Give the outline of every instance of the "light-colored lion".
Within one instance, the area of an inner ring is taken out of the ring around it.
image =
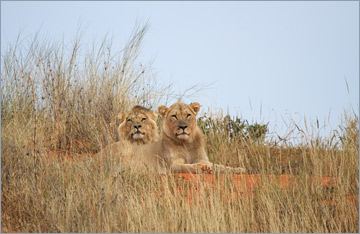
[[[200,173],[205,172],[210,173],[214,170],[223,173],[231,172],[236,173],[241,173],[245,172],[245,168],[233,168],[222,165],[214,164],[209,161],[205,148],[203,136],[200,129],[197,127],[196,118],[200,108],[199,102],[188,105],[178,102],[169,107],[161,106],[158,109],[159,114],[164,118],[162,137],[160,141],[150,144],[133,146],[133,154],[130,158],[135,168],[145,168],[156,171],[158,173],[172,172],[179,173]]]
[[[127,114],[122,113],[118,115],[118,119],[120,123],[118,130],[119,135],[122,140],[126,140],[133,144],[146,144],[154,142],[158,140],[159,138],[158,130],[156,122],[157,118],[158,117],[156,113],[147,108],[138,105],[133,107],[131,111]]]

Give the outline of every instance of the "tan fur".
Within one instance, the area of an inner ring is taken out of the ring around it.
[[[230,172],[237,173],[245,172],[245,168],[233,168],[221,165],[214,164],[209,161],[205,150],[203,137],[201,131],[197,126],[196,121],[196,116],[200,109],[200,103],[195,103],[188,105],[179,102],[174,104],[169,108],[165,106],[159,106],[158,111],[164,119],[162,137],[160,141],[154,143],[143,145],[133,146],[133,155],[130,160],[133,162],[134,167],[153,170],[159,173],[169,172],[182,173],[202,173],[204,172],[211,173],[213,169],[222,173]]]
[[[159,135],[157,126],[156,122],[158,115],[154,112],[144,107],[140,106],[134,106],[128,114],[121,113],[116,117],[119,122],[118,132],[120,137],[119,141],[109,145],[105,147],[96,154],[95,157],[102,155],[103,156],[118,156],[122,157],[124,161],[129,161],[133,152],[132,145],[142,145],[151,143],[159,140]]]
[[[133,144],[146,144],[154,142],[158,140],[159,138],[158,130],[156,122],[157,118],[157,114],[154,112],[144,107],[140,106],[136,106],[127,114],[119,114],[118,117],[120,124],[118,128],[118,132],[121,140],[126,140]]]

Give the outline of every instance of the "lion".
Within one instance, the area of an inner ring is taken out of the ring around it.
[[[95,157],[101,155],[121,155],[121,157],[125,159],[125,157],[132,154],[132,145],[140,145],[147,144],[155,142],[159,140],[159,136],[157,124],[156,122],[158,117],[157,113],[149,109],[139,105],[137,105],[132,108],[130,112],[126,114],[120,113],[117,117],[118,122],[119,120],[118,132],[120,139],[119,141],[109,145],[105,147],[96,154],[95,153]]]
[[[153,111],[147,108],[138,105],[133,107],[129,113],[127,114],[120,113],[117,117],[120,123],[118,128],[118,132],[121,140],[126,140],[133,144],[146,144],[154,142],[158,140],[159,138],[158,130],[156,122],[158,115]]]
[[[171,172],[176,173],[212,173],[214,170],[221,173],[242,173],[246,171],[244,168],[233,168],[222,165],[210,163],[205,148],[204,138],[201,131],[197,125],[196,117],[200,109],[200,104],[196,102],[188,105],[178,102],[168,108],[165,106],[158,107],[158,112],[164,118],[162,136],[160,140],[150,144],[133,146],[133,152],[132,161],[136,167],[146,168],[161,173]]]

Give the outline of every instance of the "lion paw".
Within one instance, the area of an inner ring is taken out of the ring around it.
[[[212,174],[212,168],[204,164],[198,163],[195,165],[200,168],[202,173]]]

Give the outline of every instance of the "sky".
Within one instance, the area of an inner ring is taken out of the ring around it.
[[[136,22],[149,22],[150,28],[146,35],[140,59],[145,63],[151,61],[159,79],[164,81],[173,83],[173,87],[181,92],[197,84],[204,88],[197,94],[182,100],[189,103],[196,101],[200,103],[203,111],[222,109],[225,114],[236,115],[251,122],[268,123],[272,131],[285,134],[287,125],[283,122],[295,121],[299,126],[303,125],[304,118],[311,122],[317,120],[329,130],[337,128],[345,111],[354,111],[359,115],[359,1],[329,1],[249,2],[241,1],[219,2],[174,2],[168,1],[144,2],[136,1],[132,2],[116,1],[105,2],[85,1],[76,2],[66,1],[15,2],[1,1],[1,48],[3,52],[9,44],[14,42],[20,30],[24,35],[32,35],[38,31],[58,40],[74,38],[79,22],[87,26],[83,40],[93,41],[95,37],[101,40],[107,34],[112,35],[115,46],[122,47],[130,35]]]

